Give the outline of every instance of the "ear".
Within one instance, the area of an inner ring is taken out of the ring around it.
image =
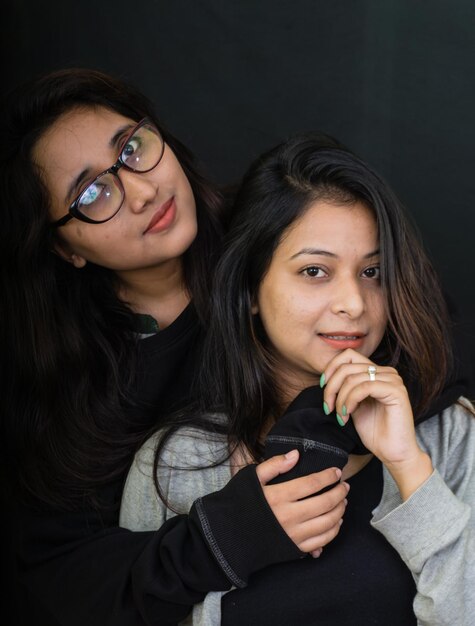
[[[72,252],[68,244],[60,239],[57,239],[54,245],[53,252],[59,256],[65,261],[71,263],[75,267],[79,269],[84,267],[88,261],[84,257]]]

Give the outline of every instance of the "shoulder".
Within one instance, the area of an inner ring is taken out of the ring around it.
[[[228,455],[227,438],[223,435],[191,427],[183,427],[173,434],[166,442],[155,465],[156,448],[164,433],[159,431],[147,440],[136,454],[128,475],[123,492],[120,517],[121,525],[134,530],[149,530],[157,528],[167,519],[178,513],[187,513],[196,499],[223,488],[231,477]],[[155,485],[155,477],[166,503],[159,497]]]
[[[160,453],[157,465],[159,473],[161,468],[184,469],[190,470],[221,462],[227,455],[227,440],[225,436],[219,433],[205,430],[193,426],[187,426],[179,429],[167,439]],[[134,464],[137,470],[147,477],[152,477],[154,472],[154,463],[157,448],[164,435],[164,431],[159,430],[147,440],[135,455]],[[212,416],[213,421],[221,420],[221,416]]]

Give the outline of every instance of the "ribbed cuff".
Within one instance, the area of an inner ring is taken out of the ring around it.
[[[348,454],[343,450],[331,445],[305,438],[281,435],[272,435],[267,437],[265,447],[265,458],[270,458],[276,455],[284,454],[296,448],[300,452],[299,459],[295,466],[285,474],[281,474],[268,483],[273,484],[283,482],[304,476],[333,467],[337,467],[341,469],[346,465],[348,458]],[[335,485],[331,485],[322,491],[328,490]]]
[[[223,489],[196,500],[189,514],[198,518],[202,531],[213,554],[226,575],[236,587],[242,587],[246,585],[249,577],[252,573],[274,563],[298,559],[305,556],[290,539],[276,519],[266,500],[261,486],[257,477],[255,465],[250,465],[239,471]]]

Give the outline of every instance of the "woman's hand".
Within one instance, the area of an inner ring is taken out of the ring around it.
[[[348,483],[340,483],[331,489],[319,495],[311,496],[339,480],[341,476],[341,469],[332,468],[275,485],[266,484],[280,474],[289,471],[296,463],[299,455],[296,449],[284,455],[275,456],[257,465],[256,471],[266,499],[276,518],[287,534],[302,552],[310,553],[315,557],[320,556],[323,547],[334,539],[338,534],[346,507],[346,498],[349,488]]]
[[[378,366],[366,357],[349,348],[335,356],[325,368],[325,381],[324,398],[328,411],[336,410],[340,424],[345,424],[351,416],[357,431],[364,445],[379,458],[389,471],[398,485],[402,498],[406,499],[429,477],[433,470],[430,458],[419,447],[416,439],[413,414],[407,390],[397,371],[393,367]],[[368,367],[376,368],[375,374],[371,377]]]

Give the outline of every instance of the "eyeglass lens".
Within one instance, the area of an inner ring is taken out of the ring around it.
[[[111,172],[106,172],[97,177],[79,196],[76,207],[81,214],[90,219],[99,222],[109,219],[118,212],[123,201],[124,191],[121,183],[117,175]],[[147,172],[154,168],[160,160],[163,152],[163,141],[157,130],[151,124],[145,123],[138,128],[127,140],[120,153],[119,160],[127,169],[137,172]]]

